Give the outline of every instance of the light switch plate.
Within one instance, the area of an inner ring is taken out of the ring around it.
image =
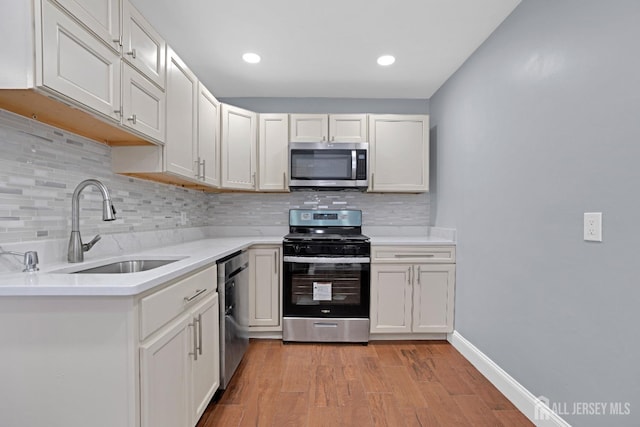
[[[602,242],[602,212],[593,212],[591,213],[584,213],[584,240],[589,241]]]

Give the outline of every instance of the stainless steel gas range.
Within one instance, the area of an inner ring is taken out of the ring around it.
[[[370,242],[367,236],[361,235],[362,212],[358,210],[314,210],[292,209],[289,213],[289,234],[284,238],[283,247],[284,260],[283,307],[283,341],[328,342],[369,342],[370,277]]]

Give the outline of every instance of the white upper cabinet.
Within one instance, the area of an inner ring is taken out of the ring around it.
[[[119,54],[105,44],[49,0],[42,0],[42,56],[40,84],[78,102],[115,121],[120,121],[121,91],[121,70]]]
[[[328,115],[324,114],[290,114],[290,142],[326,142],[328,139]]]
[[[290,114],[290,142],[367,142],[367,114]]]
[[[72,15],[85,25],[101,39],[115,50],[120,52],[121,42],[121,0],[54,0],[59,4],[66,9],[67,12]]]
[[[202,83],[199,83],[198,90],[198,156],[197,160],[200,179],[210,186],[216,187],[220,187],[220,104],[217,100],[207,89]]]
[[[122,27],[123,58],[146,76],[161,88],[165,89],[165,56],[166,44],[164,40],[161,36],[129,2],[125,0],[123,6],[123,29]]]
[[[256,159],[257,117],[256,113],[222,103],[222,134],[221,157],[222,187],[232,189],[254,190],[256,186]]]
[[[164,143],[165,139],[165,118],[166,114],[165,107],[165,93],[151,82],[145,77],[126,63],[122,63],[122,113],[123,117],[122,122],[123,126],[152,138],[160,143]]]
[[[289,120],[287,114],[259,114],[258,159],[258,171],[259,175],[258,184],[258,191],[287,191],[288,187],[287,171],[288,169],[288,142]]]
[[[329,142],[349,142],[353,143],[362,142],[367,142],[367,114],[333,114],[329,116]]]
[[[380,192],[426,192],[429,188],[429,119],[427,115],[369,115],[369,122],[369,162],[370,168],[369,191]]]
[[[165,154],[166,170],[190,179],[196,180],[199,176],[197,165],[196,147],[197,141],[197,117],[198,81],[195,75],[188,69],[186,65],[171,48],[167,48],[167,86],[166,90],[167,100],[167,124],[165,148]]]

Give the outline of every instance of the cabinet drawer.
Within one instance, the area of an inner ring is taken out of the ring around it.
[[[372,262],[377,263],[393,262],[394,263],[402,262],[413,263],[455,263],[455,246],[372,246]]]
[[[185,278],[157,292],[142,298],[140,302],[140,340],[146,339],[149,335],[168,322],[185,311],[185,309],[193,303],[202,300],[203,297],[217,290],[217,266],[212,266]]]

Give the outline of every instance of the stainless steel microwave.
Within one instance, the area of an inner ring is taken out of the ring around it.
[[[293,142],[289,144],[289,188],[294,189],[312,188],[319,189],[366,189],[368,185],[368,143],[315,143]]]

